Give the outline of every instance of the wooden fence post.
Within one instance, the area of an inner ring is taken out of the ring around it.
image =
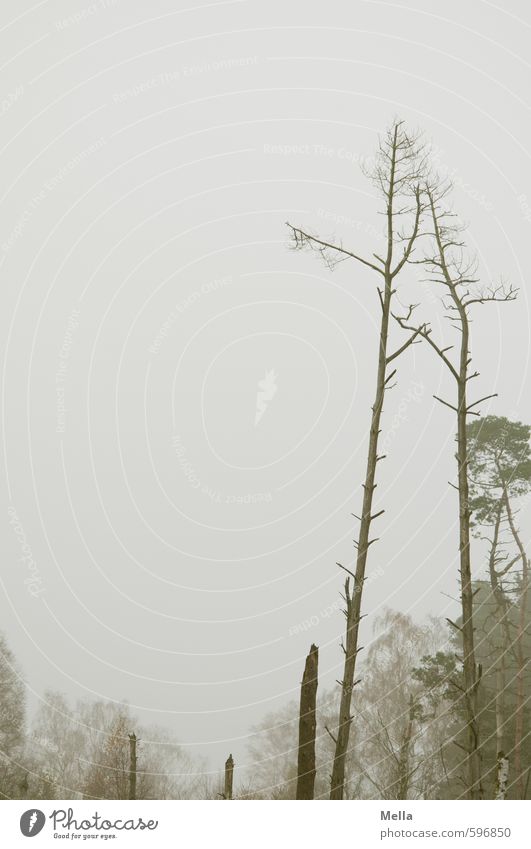
[[[231,753],[225,763],[225,779],[224,798],[231,801],[233,794],[233,783],[234,761]]]
[[[136,800],[137,767],[137,736],[133,733],[129,734],[130,748],[130,758],[129,781],[129,800]]]

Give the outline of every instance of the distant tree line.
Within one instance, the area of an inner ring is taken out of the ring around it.
[[[167,731],[158,727],[143,727],[127,705],[103,700],[95,701],[81,700],[72,705],[62,693],[49,691],[44,693],[31,720],[27,716],[24,678],[4,637],[0,633],[0,798],[57,799],[124,799],[133,798],[148,799],[209,798],[215,794],[217,785],[199,759],[192,759]],[[133,775],[131,759],[133,741],[136,758]]]

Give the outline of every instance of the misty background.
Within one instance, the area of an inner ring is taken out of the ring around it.
[[[476,397],[500,393],[480,410],[529,422],[529,289],[526,260],[531,232],[529,61],[530,14],[525,4],[405,2],[218,2],[176,6],[170,0],[36,3],[4,0],[1,12],[1,150],[0,247],[3,441],[1,625],[22,668],[33,708],[49,687],[75,698],[125,699],[144,722],[161,724],[217,770],[230,751],[243,769],[251,727],[297,695],[309,643],[320,647],[320,688],[332,687],[341,673],[341,575],[335,561],[351,566],[364,469],[379,316],[373,275],[345,262],[332,273],[315,256],[288,251],[287,220],[369,256],[383,244],[377,200],[359,165],[374,153],[378,136],[396,115],[424,131],[439,170],[454,177],[454,209],[469,223],[468,246],[477,252],[484,284],[502,277],[521,289],[517,303],[477,309],[472,326]],[[437,359],[421,345],[400,359],[397,385],[387,397],[382,435],[388,458],[380,467],[377,495],[379,542],[371,550],[361,643],[369,646],[373,617],[387,605],[421,618],[457,615],[457,535],[453,416],[431,398],[452,386]],[[424,314],[448,337],[437,300],[425,293]],[[524,542],[530,541],[530,503],[519,516]],[[474,547],[474,576],[483,575],[482,547]],[[418,291],[418,272],[412,267],[405,293]],[[13,514],[23,531],[13,533]]]

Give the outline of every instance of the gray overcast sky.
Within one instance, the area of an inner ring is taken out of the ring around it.
[[[313,256],[287,251],[286,218],[370,255],[382,242],[375,193],[359,170],[360,159],[374,152],[378,133],[398,114],[433,140],[438,167],[454,175],[456,211],[470,223],[468,243],[478,254],[483,282],[503,276],[522,289],[517,304],[481,309],[475,320],[473,346],[478,396],[499,392],[487,410],[529,421],[529,287],[526,261],[531,230],[529,8],[520,0],[498,6],[489,2],[363,2],[359,0],[180,3],[170,1],[3,0],[0,16],[1,71],[1,153],[0,246],[4,457],[1,622],[36,700],[48,686],[76,697],[126,698],[148,720],[170,726],[179,739],[218,765],[230,750],[241,763],[249,727],[296,695],[305,654],[312,639],[321,646],[321,686],[331,686],[340,673],[342,616],[336,607],[342,579],[335,561],[351,562],[364,465],[378,314],[373,278],[347,262],[332,274]],[[419,617],[455,610],[445,594],[456,595],[457,537],[451,414],[431,398],[453,389],[430,352],[419,345],[400,362],[398,383],[386,402],[383,437],[390,457],[381,467],[377,503],[386,509],[371,556],[364,610],[372,615],[387,604]],[[446,335],[435,300],[426,300],[425,312]],[[530,539],[530,504],[520,514],[524,537]],[[417,286],[415,269],[410,270],[404,297]],[[24,580],[33,572],[39,582],[33,596]],[[298,626],[306,620],[319,621],[307,632]],[[366,645],[372,616],[364,622]]]

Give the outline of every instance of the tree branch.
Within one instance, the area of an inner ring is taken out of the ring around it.
[[[498,396],[498,393],[494,393],[487,396],[485,396],[477,401],[474,402],[467,407],[467,413],[474,407],[482,403],[482,402]]]
[[[384,274],[383,270],[371,262],[344,248],[340,245],[336,245],[322,240],[295,227],[288,222],[285,224],[291,229],[296,249],[301,249],[307,244],[311,249],[314,244],[322,255],[327,250],[331,250],[343,255],[354,259],[383,276]]]

